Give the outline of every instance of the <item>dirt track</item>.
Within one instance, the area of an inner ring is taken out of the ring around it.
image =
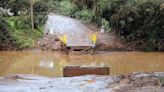
[[[59,37],[63,37],[61,36],[66,35],[67,37],[67,45],[71,45],[75,46],[82,45],[88,45],[88,46],[92,45],[92,43],[90,39],[90,34],[91,36],[93,32],[79,21],[75,19],[70,18],[65,16],[52,14],[48,16],[48,19],[45,26],[45,32],[47,33],[51,33],[48,31],[50,31],[52,27],[53,29],[53,34],[50,35],[55,35]]]
[[[55,42],[53,36],[60,38],[62,38],[65,34],[67,37],[67,44],[65,44],[69,47],[70,46],[93,46],[93,44],[90,38],[93,33],[96,33],[97,39],[97,49],[100,50],[118,50],[122,48],[123,48],[123,46],[121,42],[111,33],[101,33],[99,28],[98,28],[94,26],[89,25],[85,25],[78,20],[64,16],[61,15],[49,14],[48,19],[45,26],[45,34],[49,33],[48,34],[52,37],[43,36],[45,37],[38,42],[38,43],[42,45],[40,47],[44,48],[42,49],[47,49],[51,50],[55,48],[56,49],[60,48],[59,42]],[[53,28],[53,32],[49,32],[52,30]]]

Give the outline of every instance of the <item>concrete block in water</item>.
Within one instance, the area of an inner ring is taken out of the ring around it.
[[[64,66],[63,72],[63,76],[66,77],[78,76],[85,75],[94,75],[92,74],[97,75],[109,75],[110,71],[110,67],[106,66],[94,66],[96,67],[90,66],[82,66],[84,67],[78,66],[66,66],[65,68]]]

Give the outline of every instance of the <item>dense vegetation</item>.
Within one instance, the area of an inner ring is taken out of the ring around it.
[[[7,13],[0,11],[1,18],[0,19],[0,29],[6,30],[11,34],[11,38],[16,39],[16,44],[21,47],[25,47],[30,46],[33,41],[33,38],[36,38],[42,34],[40,30],[47,18],[47,12],[53,12],[57,14],[60,14],[80,19],[88,23],[96,23],[99,27],[103,26],[104,29],[109,32],[109,31],[114,33],[126,43],[128,44],[127,47],[131,47],[135,50],[158,51],[164,50],[164,0],[34,0],[34,20],[35,30],[33,35],[31,35],[31,29],[30,31],[31,26],[30,15],[30,0],[0,0],[0,7],[3,7],[5,9],[9,9],[14,14],[10,17]],[[3,37],[1,35],[0,40],[2,41]],[[27,35],[22,38],[22,34]],[[21,46],[23,42],[25,45]]]
[[[69,16],[81,19],[84,21],[89,22],[93,22],[100,26],[103,26],[106,31],[111,31],[113,32],[126,43],[128,44],[127,47],[131,47],[135,50],[158,51],[164,50],[164,1],[162,0],[60,0],[60,2],[63,2],[72,3],[71,8],[66,8],[70,10]]]
[[[163,7],[164,2],[161,2],[164,0],[113,0],[113,2],[107,3],[106,1],[106,3],[108,7],[100,9],[100,11],[102,12],[98,13],[98,18],[99,16],[106,19],[110,24],[110,26],[116,34],[117,35],[128,43],[135,49],[145,50],[150,51],[164,50],[164,43],[163,45],[164,39],[164,5]],[[98,7],[101,7],[101,4],[97,4],[100,6]],[[102,6],[103,8],[104,6],[104,5]]]
[[[0,50],[18,50],[23,49],[29,47],[33,47],[34,43],[35,40],[43,35],[43,25],[45,22],[47,18],[48,9],[46,0],[41,0],[33,2],[34,4],[34,28],[36,29],[32,30],[31,29],[30,9],[30,1],[28,0],[3,0],[5,1],[0,1],[0,7],[4,8],[0,10]],[[7,11],[11,10],[10,11],[10,12]]]

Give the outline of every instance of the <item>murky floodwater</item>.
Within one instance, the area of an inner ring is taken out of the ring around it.
[[[111,75],[115,75],[125,73],[137,72],[146,71],[144,72],[153,71],[164,71],[164,53],[152,53],[132,52],[116,52],[106,53],[94,55],[68,55],[51,52],[0,52],[0,76],[4,76],[10,74],[35,74],[44,76],[57,77],[62,76],[63,74],[63,67],[67,65],[75,65],[94,66],[102,66],[106,65],[111,67],[110,72]]]

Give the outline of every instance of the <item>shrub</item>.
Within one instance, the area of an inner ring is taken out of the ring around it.
[[[15,43],[15,38],[9,33],[13,30],[10,28],[10,26],[6,20],[2,17],[0,17],[0,50],[10,50],[15,48],[16,44]]]
[[[70,16],[70,17],[75,17],[75,12],[77,11],[77,8],[76,5],[73,4],[70,1],[67,0],[56,1],[56,3],[54,3],[56,5],[56,7],[54,7],[55,9],[54,9],[55,10],[55,13],[57,13],[62,15]],[[56,4],[57,3],[57,4]]]
[[[48,4],[44,1],[46,0],[42,0],[37,2],[34,4],[34,25],[35,29],[39,27],[40,26],[44,25],[47,19],[48,8],[46,4]],[[22,29],[20,30],[25,29],[31,29],[31,16],[26,14],[22,14],[14,18],[14,20],[10,20],[15,23],[14,27],[17,29]]]
[[[163,42],[164,36],[164,32],[161,30],[164,30],[163,25],[164,25],[164,21],[163,12],[164,8],[162,8],[163,3],[162,0],[109,0],[99,0],[97,3],[95,14],[96,17],[99,22],[101,18],[103,18],[108,21],[110,26],[114,32],[118,35],[125,41],[128,43],[130,43],[136,47],[133,48],[137,49],[149,51],[160,50],[164,50],[164,46]]]
[[[94,14],[94,12],[93,11],[86,8],[82,9],[82,10],[77,12],[76,14],[76,18],[78,18],[84,21],[89,23],[90,22],[92,21]]]
[[[106,32],[110,32],[111,31],[111,27],[110,26],[109,21],[108,21],[103,18],[102,21],[102,25],[104,29]]]
[[[46,0],[41,0],[37,2],[34,4],[34,24],[36,29],[38,26],[40,26],[44,25],[47,19],[48,9],[48,5]]]
[[[20,17],[15,17],[15,20],[12,21],[15,22],[14,28],[15,27],[17,29],[30,29],[31,27],[31,25],[30,16],[18,16]]]
[[[164,24],[161,20],[163,19],[162,15],[162,11],[160,9],[160,4],[151,2],[148,1],[134,7],[125,6],[120,9],[117,13],[113,14],[111,18],[112,22],[111,23],[113,28],[115,29],[116,33],[123,37],[127,42],[140,42],[138,45],[140,44],[142,46],[136,46],[136,48],[143,49],[144,49],[147,51],[149,51],[160,50],[163,43],[162,42],[164,36],[164,32],[162,32],[163,29],[162,24]]]

